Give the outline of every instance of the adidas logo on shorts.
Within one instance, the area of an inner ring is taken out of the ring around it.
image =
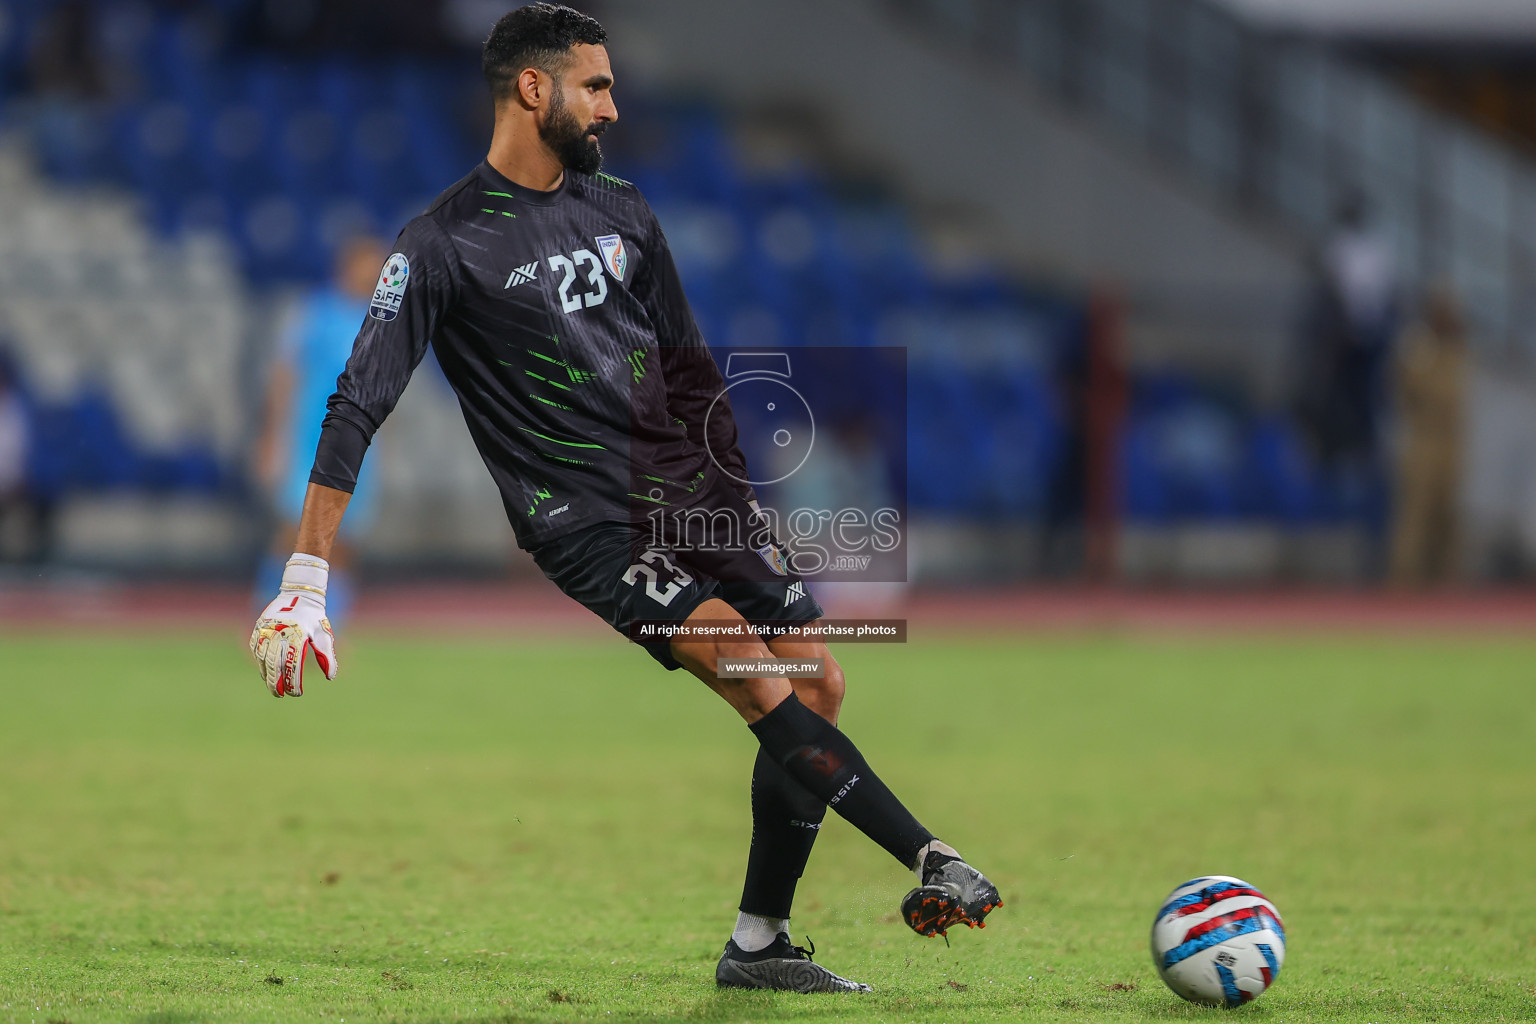
[[[803,581],[796,581],[789,584],[786,589],[784,604],[786,607],[806,596]]]

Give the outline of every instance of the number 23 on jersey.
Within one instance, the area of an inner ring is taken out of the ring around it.
[[[571,313],[583,308],[596,306],[604,302],[609,292],[603,266],[599,257],[588,249],[577,249],[570,257],[562,254],[548,257],[547,264],[553,273],[563,275],[556,286],[564,313]],[[578,278],[583,278],[580,291],[573,291],[573,286],[578,284]]]
[[[622,283],[627,269],[628,255],[621,236],[614,234],[596,238],[601,257],[586,248],[578,249],[568,256],[562,254],[548,257],[547,263],[552,273],[561,275],[557,287],[563,311],[568,313],[602,304],[609,295],[605,269]]]

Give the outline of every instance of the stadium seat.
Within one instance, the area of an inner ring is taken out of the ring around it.
[[[664,225],[700,325],[713,345],[909,346],[909,454],[913,504],[937,511],[1018,518],[1039,516],[1067,433],[1053,388],[1058,365],[1080,341],[1080,313],[1074,304],[1024,295],[990,271],[945,278],[929,270],[909,218],[898,204],[867,193],[852,202],[841,197],[818,166],[800,160],[769,168],[742,166],[724,121],[709,107],[626,96],[624,131],[607,141],[612,169],[641,186]],[[148,225],[167,239],[225,237],[248,285],[260,290],[325,279],[335,247],[355,229],[392,233],[477,158],[483,141],[458,132],[444,115],[473,84],[461,70],[418,60],[379,66],[332,54],[284,61],[258,53],[216,54],[201,26],[176,13],[127,12],[114,32],[114,58],[136,65],[145,92],[106,111],[75,103],[37,110],[31,127],[51,175],[69,182],[115,179],[138,192]],[[182,443],[177,424],[205,415],[219,421],[221,437],[238,435],[237,403],[216,403],[191,415],[192,380],[213,381],[237,367],[239,342],[203,344],[176,319],[142,321],[139,363],[118,375],[145,383],[87,395],[43,415],[49,434],[101,431],[95,454],[58,446],[45,475],[59,487],[119,486],[131,479],[157,489],[207,489],[232,485],[214,444]],[[72,380],[86,360],[33,347],[48,379]],[[841,395],[834,403],[856,412],[860,396]],[[0,71],[15,53],[0,47]],[[239,325],[214,333],[234,340]],[[221,0],[232,11],[246,0]]]

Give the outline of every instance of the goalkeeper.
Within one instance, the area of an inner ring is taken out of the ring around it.
[[[760,742],[751,782],[752,837],[738,921],[715,972],[719,985],[804,991],[867,991],[813,962],[787,935],[793,896],[828,805],[918,876],[919,883],[902,902],[902,918],[921,935],[937,935],[957,924],[979,925],[1001,901],[994,886],[912,817],[836,725],[845,685],[839,665],[821,642],[760,637],[753,627],[813,623],[823,613],[785,559],[757,509],[720,373],[695,325],[661,229],[635,186],[602,173],[599,138],[617,118],[605,34],[596,20],[563,6],[537,2],[502,17],[484,46],[483,68],[495,101],[495,126],[487,158],[406,226],[387,261],[324,421],[292,555],[277,596],[261,615],[249,642],[273,695],[300,695],[309,651],[328,679],[338,674],[337,646],[325,613],[330,553],[367,447],[430,344],[462,407],[470,433],[503,498],[519,543],[558,587],[627,635],[638,622],[739,624],[740,637],[642,641],[661,666],[692,672],[737,711]],[[721,677],[720,659],[824,658],[825,676],[809,679]],[[712,525],[714,542],[696,546],[680,533],[684,516],[649,517],[655,509],[699,512]]]

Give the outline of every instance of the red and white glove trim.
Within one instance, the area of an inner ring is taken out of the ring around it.
[[[264,610],[251,634],[249,646],[258,663],[264,681],[274,696],[301,696],[303,692],[303,674],[306,657],[312,650],[316,662],[328,679],[334,679],[338,672],[334,635],[325,613],[325,600],[329,566],[326,560],[303,553],[295,553],[286,564],[279,595]]]

